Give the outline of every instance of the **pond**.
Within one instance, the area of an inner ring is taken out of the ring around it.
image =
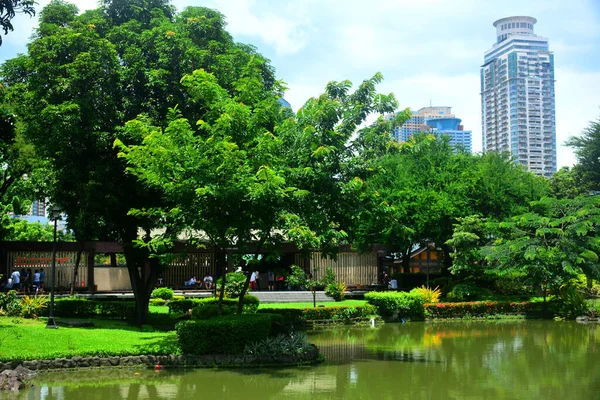
[[[101,370],[43,374],[34,380],[35,386],[17,398],[41,400],[94,399],[301,399],[317,398],[332,399],[517,399],[600,399],[600,325],[584,325],[571,322],[531,321],[511,322],[460,322],[388,324],[375,328],[340,328],[311,335],[311,341],[318,345],[328,360],[319,366],[288,369],[153,371],[142,369]]]

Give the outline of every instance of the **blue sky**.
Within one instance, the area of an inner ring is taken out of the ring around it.
[[[471,0],[294,0],[208,0],[204,1],[174,0],[173,4],[179,9],[189,5],[216,8],[227,16],[229,30],[237,41],[253,44],[272,61],[278,76],[290,87],[286,97],[296,111],[309,97],[319,95],[328,81],[347,79],[357,83],[379,71],[386,78],[379,91],[395,93],[401,108],[417,109],[430,104],[452,106],[457,117],[462,118],[465,129],[473,130],[473,147],[475,151],[481,150],[481,120],[479,86],[479,68],[483,61],[483,54],[495,43],[495,29],[492,25],[495,20],[512,15],[527,15],[537,18],[536,34],[550,39],[550,48],[555,54],[555,62],[558,162],[559,166],[572,165],[575,161],[572,152],[561,144],[571,135],[578,135],[590,122],[600,118],[600,0],[507,0],[501,1]],[[20,15],[14,22],[17,30],[4,37],[4,43],[0,48],[0,62],[26,50],[26,43],[37,21]],[[96,0],[74,0],[81,10],[96,7]],[[40,6],[47,4],[48,0],[39,0]]]

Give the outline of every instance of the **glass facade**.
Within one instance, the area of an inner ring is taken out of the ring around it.
[[[508,35],[495,44],[485,55],[484,64],[481,68],[482,141],[484,151],[510,151],[518,162],[536,174],[551,177],[556,170],[556,137],[554,87],[554,56],[549,50],[548,39],[537,36],[533,33],[533,25],[537,21],[530,17],[511,17],[496,21],[497,37]],[[513,29],[513,23],[515,31],[502,34],[508,29]]]

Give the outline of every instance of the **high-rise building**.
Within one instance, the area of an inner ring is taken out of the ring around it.
[[[493,47],[485,53],[484,63],[481,68],[482,145],[484,151],[510,151],[517,162],[527,167],[530,171],[550,178],[556,170],[556,134],[554,80],[554,55],[549,49],[548,39],[534,35],[535,18],[523,16],[516,16],[500,19],[495,22],[497,40]]]
[[[424,107],[413,113],[412,117],[401,126],[396,128],[394,132],[395,139],[401,142],[409,140],[412,135],[419,132],[428,131],[449,136],[451,144],[456,147],[461,147],[470,152],[472,151],[472,138],[471,131],[464,130],[462,125],[460,125],[461,120],[457,118],[452,114],[451,107],[441,107]]]
[[[431,118],[426,120],[427,126],[431,128],[431,132],[435,134],[448,136],[450,139],[450,144],[456,149],[461,148],[471,153],[472,151],[472,131],[464,130],[461,124],[461,119],[453,117],[445,117],[443,118]]]

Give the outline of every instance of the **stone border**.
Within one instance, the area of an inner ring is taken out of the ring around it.
[[[18,365],[31,370],[56,370],[80,368],[123,367],[143,366],[152,367],[159,365],[164,367],[187,368],[237,367],[258,366],[289,366],[304,364],[316,363],[320,361],[318,348],[313,344],[307,352],[298,355],[282,356],[229,355],[180,355],[156,356],[152,355],[101,357],[82,357],[62,358],[51,360],[35,360],[0,362],[0,371],[17,369]]]

